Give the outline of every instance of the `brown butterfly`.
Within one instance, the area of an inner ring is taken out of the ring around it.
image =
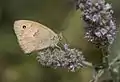
[[[30,52],[41,50],[48,47],[57,45],[58,41],[59,43],[59,38],[57,34],[47,27],[37,22],[36,22],[29,20],[18,20],[14,22],[14,30],[17,37],[19,43],[22,49],[25,53],[32,53]]]

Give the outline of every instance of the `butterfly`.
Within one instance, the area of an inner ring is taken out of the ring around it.
[[[20,46],[24,52],[25,53],[29,53],[40,50],[53,46],[56,46],[60,39],[58,35],[59,34],[57,34],[49,28],[46,26],[34,21],[28,20],[18,20],[14,22],[14,31],[17,37],[18,41],[18,42]]]

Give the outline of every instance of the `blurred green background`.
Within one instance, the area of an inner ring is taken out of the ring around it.
[[[41,23],[46,25],[57,33],[58,33],[62,32],[67,41],[71,48],[77,48],[82,50],[87,60],[96,64],[97,63],[101,62],[101,52],[95,48],[95,46],[87,42],[88,41],[84,39],[84,23],[80,17],[81,17],[80,12],[79,10],[75,11],[75,2],[72,0],[0,0],[0,82],[88,82],[91,78],[92,72],[92,68],[89,68],[81,69],[75,72],[68,72],[68,70],[64,69],[55,69],[44,67],[37,63],[36,56],[35,54],[28,56],[21,50],[16,38],[15,34],[13,30],[13,24],[15,20],[22,19],[26,19],[31,20],[38,21]],[[114,57],[119,54],[120,42],[119,43],[120,37],[118,33],[117,39],[113,45],[111,49],[111,58]],[[120,10],[119,5],[120,1],[118,0],[107,0],[112,4],[115,14],[116,19],[117,17],[117,21],[119,24],[119,22],[120,16],[119,18]]]

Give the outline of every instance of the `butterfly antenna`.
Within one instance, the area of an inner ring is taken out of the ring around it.
[[[59,41],[60,39],[59,43],[65,50],[65,46],[68,45],[68,41],[65,36],[64,37],[62,32],[61,31],[58,35]]]

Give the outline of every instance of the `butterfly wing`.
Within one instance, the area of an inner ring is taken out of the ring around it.
[[[55,44],[57,44],[59,40],[57,34],[50,29],[43,25],[39,23],[33,21],[27,20],[19,20],[15,22],[14,25],[14,29],[18,39],[18,41],[22,49],[25,53],[31,53],[31,52],[43,49]]]

